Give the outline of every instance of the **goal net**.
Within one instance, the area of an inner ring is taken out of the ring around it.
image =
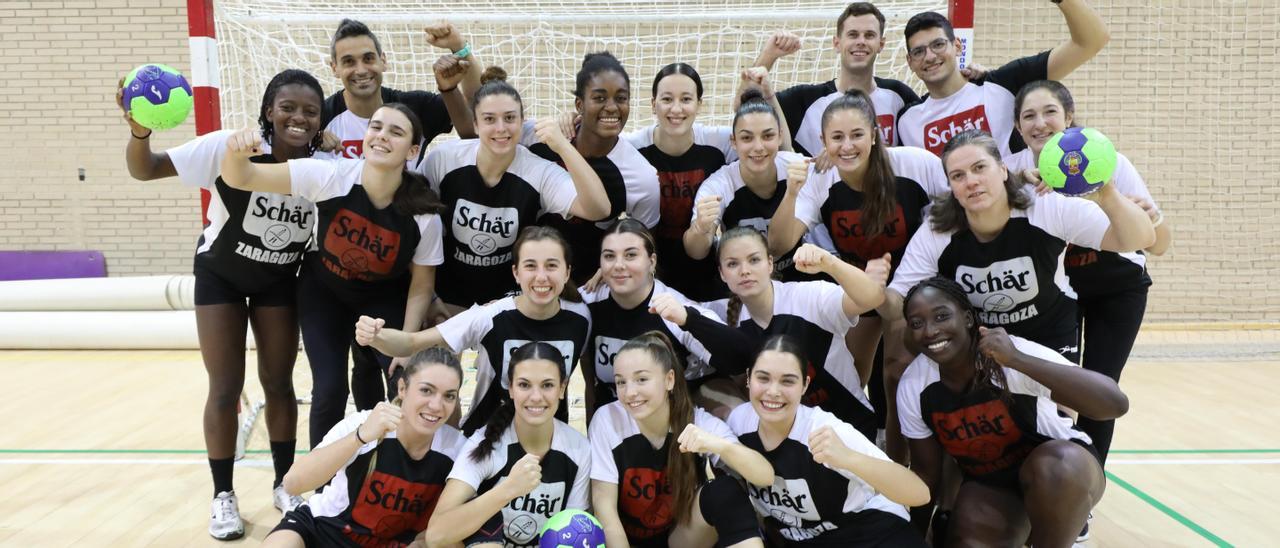
[[[263,87],[275,73],[288,67],[307,70],[319,78],[328,94],[341,89],[328,67],[330,36],[345,16],[365,22],[377,34],[389,61],[383,85],[403,90],[436,90],[430,66],[445,51],[434,48],[425,40],[424,26],[444,19],[459,27],[482,63],[502,66],[524,97],[527,116],[548,116],[572,107],[573,80],[585,53],[608,49],[621,60],[632,78],[631,130],[652,123],[649,102],[652,79],[662,65],[680,60],[696,67],[705,83],[703,122],[726,123],[740,70],[749,66],[773,31],[788,30],[801,37],[803,50],[778,62],[772,78],[778,88],[833,79],[837,60],[831,46],[835,20],[849,2],[822,0],[620,0],[609,2],[577,0],[483,0],[460,3],[431,1],[409,3],[356,0],[219,0],[216,7],[223,127],[241,127],[255,121]],[[877,74],[912,82],[901,37],[904,24],[911,15],[926,10],[946,11],[945,0],[903,0],[876,2],[886,16],[888,44],[880,58]]]

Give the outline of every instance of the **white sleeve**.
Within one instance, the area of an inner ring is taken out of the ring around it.
[[[1047,232],[1069,243],[1097,250],[1101,248],[1102,240],[1110,226],[1110,220],[1097,204],[1084,198],[1070,197],[1051,193],[1046,195],[1036,197],[1036,201],[1027,211],[1030,222],[1034,225],[1043,226]]]
[[[944,246],[940,240],[949,237],[932,231],[929,226],[930,218],[925,218],[923,224],[912,237],[907,246],[901,261],[888,288],[903,296],[913,287],[922,281],[938,274],[938,261]]]
[[[707,196],[720,196],[720,214],[722,218],[728,202],[732,197],[732,184],[729,180],[729,169],[736,169],[736,165],[730,164],[721,168],[709,176],[698,188],[695,197],[691,215],[691,224],[698,219],[696,203]]]
[[[814,167],[810,165],[808,177],[809,182],[802,187],[796,198],[794,210],[795,218],[803,223],[808,230],[812,230],[815,226],[822,222],[821,215],[822,204],[829,194],[829,187],[822,175],[817,173]]]
[[[895,147],[888,149],[891,155],[892,165],[896,175],[908,178],[917,182],[927,195],[933,197],[949,193],[950,187],[941,161],[939,157],[923,149],[911,147]]]
[[[1113,183],[1121,193],[1130,196],[1137,196],[1145,199],[1158,209],[1158,204],[1150,193],[1149,189],[1141,175],[1129,159],[1124,154],[1117,154],[1118,160],[1116,170],[1113,176]]]
[[[578,465],[578,469],[566,503],[566,508],[573,508],[587,510],[590,506],[590,486],[592,463],[592,451],[586,439],[582,439],[583,448]]]
[[[931,366],[925,356],[918,356],[908,367],[898,386],[896,395],[897,409],[901,431],[906,438],[915,439],[926,439],[932,436],[932,432],[923,420],[920,408],[920,393],[923,389],[920,373],[923,369]]]
[[[1032,341],[1016,336],[1010,336],[1015,348],[1019,351],[1030,356],[1058,365],[1066,367],[1078,367],[1080,366],[1069,361],[1056,351]],[[1046,397],[1051,397],[1051,391],[1041,383],[1018,371],[1004,366],[1003,370],[1007,381],[1007,388],[1014,393]]]
[[[843,303],[845,292],[842,287],[831,282],[819,281],[799,282],[807,290],[798,297],[811,303],[818,324],[829,332],[836,334],[840,337],[857,323],[857,317],[851,318],[844,312]]]
[[[226,142],[234,132],[233,130],[220,130],[197,137],[183,144],[165,151],[176,171],[182,184],[193,187],[212,188],[220,173],[221,163],[226,153]]]
[[[305,198],[315,203],[348,194],[360,177],[363,166],[363,160],[340,159],[336,160],[296,159],[288,161],[290,176],[291,194]]]
[[[486,306],[477,304],[439,324],[436,327],[441,336],[452,351],[460,353],[462,350],[478,346],[491,320],[492,315]]]
[[[412,260],[414,264],[428,266],[439,265],[443,263],[443,225],[439,216],[434,214],[414,216],[420,231],[421,236],[414,253]]]
[[[695,407],[693,412],[694,414],[694,424],[705,431],[715,436],[722,438],[735,444],[739,444],[739,441],[734,433],[725,422],[699,408]],[[714,467],[718,467],[725,466],[722,461],[719,455],[711,455],[710,462]]]
[[[614,484],[618,484],[618,472],[612,456],[612,450],[617,444],[617,431],[602,413],[597,413],[588,428],[588,436],[591,448],[592,462],[590,469],[590,479]]]
[[[633,157],[634,161],[630,168],[631,176],[637,180],[633,183],[626,186],[636,188],[636,193],[628,193],[627,214],[638,220],[651,229],[657,225],[660,219],[660,184],[656,169],[643,158],[636,150]]]
[[[420,173],[427,178],[431,189],[439,194],[443,178],[447,175],[453,155],[452,149],[457,145],[449,146],[453,143],[457,143],[462,141],[451,141],[442,144],[429,151],[424,161],[420,165]]]
[[[481,484],[492,476],[493,456],[496,452],[506,448],[496,448],[481,462],[475,462],[470,456],[472,452],[484,440],[484,433],[483,429],[471,436],[467,441],[448,475],[448,479],[456,479],[462,481],[478,491]]]
[[[352,434],[363,424],[371,412],[367,410],[351,414],[335,425],[323,438],[315,449],[319,449],[331,445]],[[372,440],[360,447],[346,462],[343,468],[351,464],[358,455],[366,453],[376,448],[379,440]]]
[[[527,166],[527,172],[531,178],[530,182],[538,189],[541,211],[559,215],[566,219],[570,217],[569,211],[577,197],[578,193],[571,175],[568,171],[557,164],[539,157],[526,149],[518,151],[518,159]]]

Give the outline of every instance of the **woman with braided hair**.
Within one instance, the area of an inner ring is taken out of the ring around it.
[[[1102,466],[1089,438],[1059,412],[1059,404],[1089,418],[1104,420],[1125,414],[1129,402],[1113,379],[1075,366],[1052,349],[983,325],[963,286],[945,277],[932,277],[913,287],[903,299],[907,345],[922,351],[905,372],[897,388],[897,405],[903,434],[908,438],[913,469],[930,489],[932,500],[912,511],[916,520],[926,521],[938,497],[944,453],[954,458],[964,476],[947,531],[947,544],[1070,546],[1081,530],[1090,509],[1100,500],[1105,484]]]

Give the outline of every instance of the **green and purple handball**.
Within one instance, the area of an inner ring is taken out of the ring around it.
[[[606,538],[602,526],[595,517],[584,511],[576,509],[566,509],[552,516],[543,527],[540,532],[539,548],[605,548]]]
[[[1039,156],[1038,166],[1041,177],[1047,186],[1062,194],[1070,196],[1083,196],[1095,192],[1110,180],[1115,171],[1117,163],[1117,153],[1111,141],[1097,129],[1089,128],[1071,127],[1055,135],[1046,143]]]
[[[146,64],[136,68],[125,78],[123,94],[123,106],[131,113],[134,121],[143,126],[153,130],[168,130],[183,123],[193,108],[193,95],[191,87],[179,71],[162,64]]]

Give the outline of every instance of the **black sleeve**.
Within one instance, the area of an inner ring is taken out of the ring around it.
[[[999,85],[1015,95],[1027,84],[1035,81],[1048,79],[1048,63],[1050,51],[1045,51],[1038,54],[1016,59],[990,72],[985,80]]]
[[[920,100],[918,94],[909,86],[900,80],[876,77],[874,79],[878,87],[890,90],[899,96],[903,101],[903,105],[909,105]]]
[[[436,136],[452,132],[453,126],[447,108],[442,97],[438,94],[426,91],[399,92],[399,101],[405,104],[418,115],[424,125],[424,140],[429,144]]]
[[[776,97],[782,110],[792,137],[794,139],[809,107],[820,98],[834,91],[834,81],[821,84],[806,84],[793,86],[777,93]]]
[[[742,373],[750,366],[756,346],[744,332],[707,318],[692,307],[686,306],[687,318],[683,328],[706,347],[711,357],[710,365],[718,371],[733,375]]]
[[[322,107],[322,113],[320,126],[322,129],[328,127],[329,123],[338,115],[346,110],[345,102],[343,98],[343,92],[339,91],[324,100]]]

